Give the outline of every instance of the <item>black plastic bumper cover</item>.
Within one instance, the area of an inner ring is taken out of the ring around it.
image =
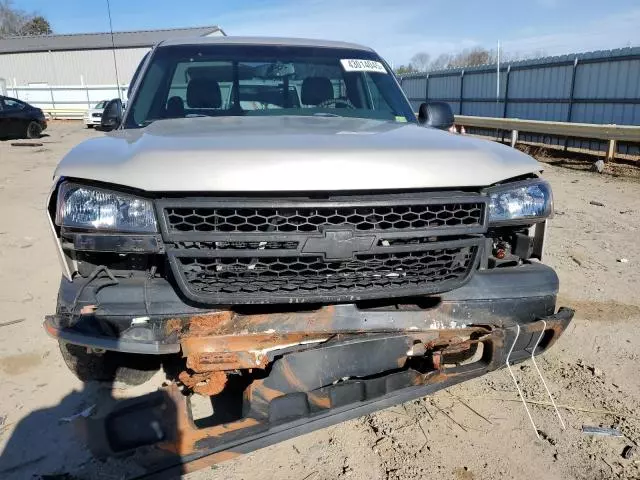
[[[424,330],[469,324],[486,324],[498,326],[508,326],[523,322],[530,322],[554,314],[559,280],[552,269],[542,264],[532,264],[519,267],[477,271],[465,286],[435,297],[433,305],[423,308],[398,309],[393,303],[384,308],[369,308],[354,304],[333,305],[330,320],[325,323],[308,321],[317,313],[309,309],[302,313],[262,314],[260,323],[254,323],[254,316],[237,313],[228,329],[220,334],[232,335],[242,331],[257,334],[269,332],[279,335],[298,332],[348,332]],[[117,285],[100,288],[85,288],[84,278],[70,282],[63,279],[61,284],[59,311],[66,312],[46,317],[44,327],[49,335],[63,341],[88,347],[132,353],[151,354],[167,354],[180,352],[179,338],[163,329],[163,323],[169,319],[178,319],[187,323],[194,316],[215,313],[211,308],[203,308],[188,302],[179,296],[172,285],[164,280],[121,279]],[[132,328],[134,319],[148,319],[148,328],[140,327]],[[81,308],[92,305],[91,314],[81,314]],[[101,329],[105,325],[110,325],[108,331]]]

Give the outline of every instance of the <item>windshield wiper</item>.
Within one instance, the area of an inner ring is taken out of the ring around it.
[[[317,113],[313,113],[312,116],[329,117],[340,117],[342,116],[337,114],[326,112],[315,112]]]

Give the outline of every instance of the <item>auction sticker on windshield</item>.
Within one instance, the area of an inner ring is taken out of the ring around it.
[[[377,61],[357,59],[341,59],[340,61],[343,67],[346,72],[368,72],[387,73],[386,69],[382,63]]]

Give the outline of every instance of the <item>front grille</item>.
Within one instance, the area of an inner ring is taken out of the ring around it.
[[[94,118],[101,118],[102,114],[100,113],[93,113],[92,116]]]
[[[162,235],[173,274],[180,288],[188,298],[206,304],[223,304],[337,302],[438,293],[458,287],[467,280],[476,266],[487,225],[486,197],[468,194],[417,194],[349,196],[324,199],[286,199],[280,200],[224,198],[165,199],[157,200]]]
[[[327,261],[320,257],[309,256],[299,257],[223,258],[179,258],[178,267],[190,290],[197,295],[244,294],[263,294],[314,295],[357,294],[363,292],[371,293],[371,289],[378,289],[383,292],[392,289],[414,288],[423,286],[432,291],[434,286],[440,288],[448,282],[458,281],[466,277],[473,263],[477,247],[463,247],[415,252],[403,252],[386,254],[356,255],[352,260],[338,261]]]
[[[362,207],[317,208],[167,208],[167,218],[170,230],[178,232],[318,232],[323,227],[349,226],[359,231],[417,229],[439,227],[478,226],[482,224],[483,216],[483,203],[471,202],[468,203]]]

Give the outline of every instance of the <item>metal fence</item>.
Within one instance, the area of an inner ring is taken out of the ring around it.
[[[103,100],[109,100],[118,97],[118,87],[114,85],[70,86],[59,86],[39,85],[37,86],[20,86],[16,87],[6,86],[7,96],[17,98],[43,110],[54,118],[81,118],[86,110]],[[120,95],[121,99],[126,99],[127,86],[120,86]]]
[[[444,70],[404,76],[400,79],[402,87],[416,110],[421,102],[438,100],[448,102],[457,115],[603,124],[640,125],[640,47],[546,58],[502,64],[499,74],[499,96],[498,91],[498,74],[496,65]],[[598,140],[570,139],[556,135],[527,134],[520,136],[521,140],[595,150],[606,151],[608,143]],[[618,143],[618,153],[640,154],[639,138],[637,142]],[[473,133],[492,134],[496,132],[477,130]]]

